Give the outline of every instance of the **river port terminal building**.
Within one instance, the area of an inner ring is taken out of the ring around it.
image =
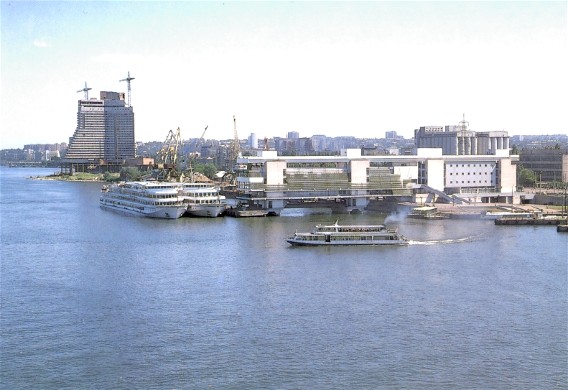
[[[418,201],[422,197],[421,201],[461,203],[490,203],[495,202],[520,203],[522,194],[516,193],[516,165],[519,156],[509,154],[509,149],[497,149],[491,154],[476,154],[444,155],[441,148],[417,148],[417,155],[399,155],[363,156],[360,149],[347,149],[342,151],[340,156],[278,156],[276,151],[260,150],[256,156],[241,157],[237,159],[236,173],[237,179],[237,190],[249,204],[277,213],[285,207],[298,203],[318,202],[322,204],[326,202],[341,205],[348,211],[364,211],[372,200]]]

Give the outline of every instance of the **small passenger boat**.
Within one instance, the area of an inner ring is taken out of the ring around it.
[[[316,225],[311,232],[297,232],[292,236],[287,239],[287,242],[296,246],[315,246],[338,245],[406,245],[410,242],[407,238],[399,234],[396,229],[388,228],[384,225],[339,225],[337,220],[334,225]]]
[[[431,206],[422,206],[413,208],[407,216],[408,218],[425,219],[429,220],[436,219],[444,219],[448,218],[448,216],[438,211],[437,207]]]
[[[528,212],[505,211],[485,211],[481,212],[481,219],[487,219],[494,220],[502,218],[529,218],[533,215],[532,214]]]

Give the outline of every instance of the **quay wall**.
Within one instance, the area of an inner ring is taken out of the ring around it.
[[[530,204],[549,205],[562,206],[564,203],[564,196],[562,195],[554,195],[540,194],[536,194]]]

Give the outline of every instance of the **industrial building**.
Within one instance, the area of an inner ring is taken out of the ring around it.
[[[469,129],[469,123],[464,119],[456,126],[452,125],[440,126],[423,126],[415,131],[415,140],[416,148],[441,148],[443,155],[494,155],[509,150],[509,137],[506,131],[475,132]]]

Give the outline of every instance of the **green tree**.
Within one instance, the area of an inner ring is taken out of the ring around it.
[[[215,165],[211,163],[207,163],[204,167],[204,169],[203,174],[209,178],[212,179],[214,179],[217,172],[216,166]]]
[[[103,180],[107,182],[109,182],[118,181],[120,178],[118,174],[107,171],[108,172],[104,172],[103,176]]]
[[[534,186],[536,182],[536,173],[533,171],[529,169],[519,166],[518,179],[518,184],[523,186],[534,187]]]
[[[136,181],[141,179],[142,175],[142,174],[138,168],[134,167],[123,167],[120,172],[120,180],[127,181]]]

